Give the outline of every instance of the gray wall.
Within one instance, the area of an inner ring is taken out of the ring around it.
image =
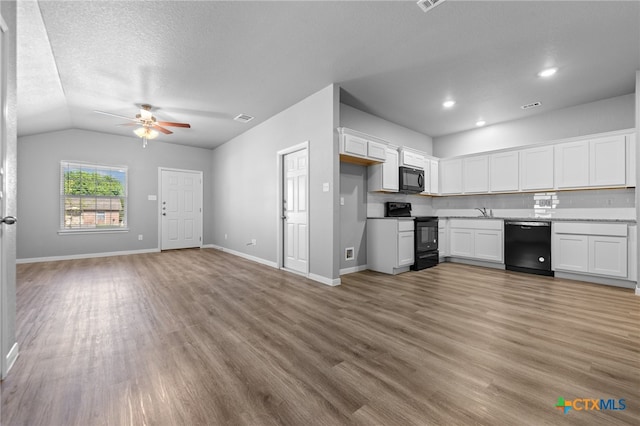
[[[340,246],[340,269],[350,268],[367,265],[366,244],[367,195],[367,168],[363,166],[346,163],[340,163],[340,196],[344,201],[344,205],[340,205],[340,221],[341,225]],[[355,256],[354,260],[347,261],[345,258],[345,248],[353,247],[355,252]]]
[[[336,128],[338,124],[338,86],[330,85],[278,114],[214,150],[212,158],[212,188],[215,201],[210,222],[213,229],[213,244],[262,259],[271,262],[278,262],[278,238],[277,225],[279,216],[277,151],[309,141],[309,179],[310,273],[332,280],[339,278],[339,262],[338,258],[339,236],[338,187],[339,182],[338,143]],[[322,189],[323,183],[328,183],[330,190],[324,193]],[[256,246],[246,246],[251,239],[256,239]]]
[[[5,183],[5,197],[4,214],[17,216],[16,187],[16,161],[17,153],[16,142],[17,138],[16,111],[17,102],[16,95],[17,90],[16,75],[16,31],[17,27],[16,10],[16,3],[1,1],[0,6],[0,12],[8,27],[6,35],[7,61],[4,65],[7,74],[6,103],[6,109],[2,113],[3,128],[6,138],[3,144],[4,153]],[[16,239],[17,231],[16,226],[6,226],[2,226],[2,269],[3,279],[1,280],[0,313],[0,352],[3,376],[7,371],[7,355],[16,342],[15,314],[16,310]]]
[[[428,154],[432,154],[433,145],[431,137],[414,131],[370,114],[364,112],[345,104],[340,104],[340,126],[363,132],[383,139],[393,144],[400,146],[405,146],[420,150]]]
[[[203,238],[205,244],[211,241],[211,230],[206,220],[211,208],[211,150],[164,143],[157,140],[150,141],[146,149],[139,138],[118,136],[81,130],[69,130],[38,135],[20,137],[18,143],[18,207],[20,215],[17,249],[18,259],[79,255],[123,251],[158,249],[158,201],[148,201],[147,195],[158,195],[158,166],[202,171],[204,175],[203,224],[204,229]],[[60,219],[59,214],[60,171],[59,165],[61,159],[110,165],[124,165],[129,167],[128,184],[129,193],[128,224],[131,232],[120,233],[58,235]],[[139,233],[143,235],[143,241],[138,240]]]
[[[630,94],[572,107],[540,114],[525,119],[512,121],[454,134],[434,138],[433,147],[434,156],[442,158],[524,145],[609,131],[631,128],[635,127],[634,109],[635,95]]]

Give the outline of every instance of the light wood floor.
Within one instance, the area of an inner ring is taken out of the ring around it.
[[[20,356],[2,387],[2,425],[202,425],[468,425],[640,424],[640,299],[630,290],[454,264],[442,264],[434,268],[393,277],[368,271],[342,277],[342,286],[333,288],[211,249],[18,265],[17,321]],[[554,407],[558,398],[626,399],[625,411],[571,411],[566,415]]]

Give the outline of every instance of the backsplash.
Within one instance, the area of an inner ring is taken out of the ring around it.
[[[623,189],[611,189],[572,191],[540,192],[546,194],[554,194],[557,198],[556,209],[578,208],[582,209],[589,208],[635,208],[635,188],[625,188]],[[484,207],[495,210],[500,209],[533,209],[536,204],[535,193],[514,193],[509,194],[494,194],[438,197],[434,197],[432,204],[433,209],[473,209],[479,207]]]
[[[381,193],[369,192],[367,195],[367,217],[384,217],[384,203],[388,201],[407,202],[412,203],[412,216],[428,216],[433,215],[432,201],[431,197],[412,194],[386,193]]]

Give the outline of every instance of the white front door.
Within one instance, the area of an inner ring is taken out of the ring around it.
[[[161,250],[197,247],[201,247],[202,243],[202,172],[182,171],[161,168]]]
[[[306,148],[284,155],[283,159],[284,175],[283,201],[284,241],[284,268],[304,273],[308,273],[308,163],[308,149]]]

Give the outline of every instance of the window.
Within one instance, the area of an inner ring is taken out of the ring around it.
[[[125,230],[127,226],[127,168],[61,161],[60,207],[61,213],[61,231],[96,231]]]

